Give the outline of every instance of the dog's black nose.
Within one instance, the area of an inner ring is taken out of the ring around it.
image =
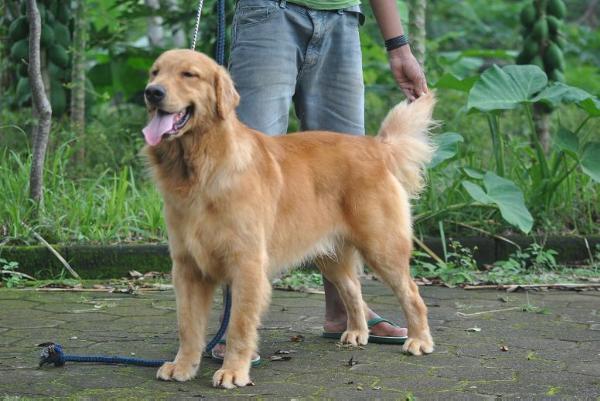
[[[164,87],[160,85],[149,85],[145,90],[145,96],[148,102],[155,105],[161,102],[164,98],[166,94],[166,91]]]

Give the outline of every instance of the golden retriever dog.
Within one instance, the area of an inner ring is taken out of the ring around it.
[[[158,379],[184,381],[193,378],[198,370],[205,342],[205,333],[215,287],[222,282],[231,286],[232,310],[223,365],[213,376],[213,386],[228,388],[248,385],[252,354],[257,350],[257,328],[270,300],[270,274],[315,256],[322,274],[335,285],[346,307],[348,319],[341,341],[353,345],[366,345],[369,337],[357,268],[363,261],[391,288],[402,306],[408,325],[408,338],[402,350],[414,355],[433,352],[433,345],[427,318],[427,309],[410,274],[409,263],[412,247],[410,200],[423,187],[422,170],[434,152],[428,136],[435,99],[429,93],[411,104],[401,103],[390,112],[375,138],[324,132],[310,132],[272,137],[250,129],[237,119],[235,111],[239,97],[226,70],[205,55],[189,50],[171,50],[162,54],[153,64],[145,94],[151,122],[143,131],[147,144],[145,151],[156,183],[163,197],[175,292],[180,346],[174,361],[166,363],[157,371]]]

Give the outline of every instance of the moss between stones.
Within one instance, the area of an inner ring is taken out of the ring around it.
[[[166,272],[170,270],[171,263],[166,245],[145,245],[93,246],[89,245],[59,246],[54,247],[84,279],[102,279],[123,277],[131,270],[136,270],[141,272],[156,271]],[[0,248],[0,257],[10,261],[17,261],[19,265],[19,271],[31,275],[39,279],[57,278],[65,268],[47,248],[40,246],[27,246],[25,247],[6,247]]]

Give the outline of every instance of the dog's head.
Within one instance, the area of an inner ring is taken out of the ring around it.
[[[145,89],[145,98],[151,120],[143,131],[147,143],[152,146],[158,145],[161,140],[179,137],[198,128],[206,127],[219,121],[227,119],[234,111],[239,102],[239,97],[226,70],[205,55],[191,50],[176,49],[165,52],[156,60],[150,70],[149,82]]]

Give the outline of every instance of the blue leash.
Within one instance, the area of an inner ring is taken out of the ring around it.
[[[115,364],[125,364],[149,367],[159,367],[169,360],[154,360],[129,357],[110,356],[90,356],[68,355],[64,354],[62,345],[49,342],[37,345],[43,348],[40,358],[39,367],[48,364],[53,364],[57,367],[62,366],[67,362],[81,362]],[[217,42],[215,52],[216,61],[221,65],[225,65],[225,0],[217,0],[217,11],[218,15],[217,34]],[[205,352],[210,353],[223,337],[227,329],[230,318],[232,301],[230,289],[228,285],[225,290],[225,297],[223,316],[219,329],[212,339],[205,347]],[[198,28],[203,0],[201,0],[199,5],[196,26],[196,30],[193,40],[192,48],[195,49]]]
[[[63,348],[60,344],[50,343],[39,344],[43,349],[41,353],[39,365],[40,367],[46,364],[54,364],[55,367],[63,366],[66,362],[83,362],[94,363],[117,364],[125,364],[149,367],[159,367],[169,360],[154,360],[129,357],[110,356],[91,356],[69,355],[64,354]],[[231,295],[229,285],[226,288],[224,312],[220,327],[212,340],[205,346],[205,351],[208,353],[213,349],[223,336],[226,330],[230,318],[231,304]]]

